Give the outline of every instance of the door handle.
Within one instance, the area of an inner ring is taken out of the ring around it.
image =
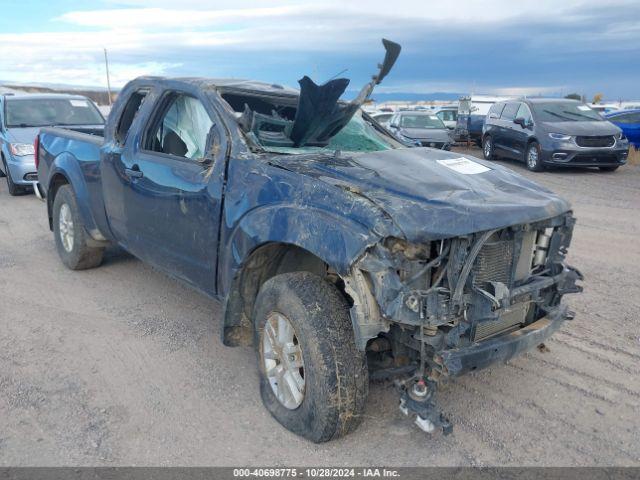
[[[133,165],[132,168],[125,168],[124,173],[130,178],[142,178],[143,176],[143,172],[139,169],[138,165]]]

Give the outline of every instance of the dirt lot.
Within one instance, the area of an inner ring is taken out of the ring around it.
[[[318,447],[286,432],[263,409],[259,398],[254,354],[249,348],[229,349],[219,342],[221,307],[124,253],[113,251],[101,268],[83,272],[68,272],[59,261],[47,226],[44,206],[33,196],[10,198],[3,180],[0,186],[0,465],[327,465],[640,465],[640,275],[640,168],[627,166],[612,174],[581,170],[531,174],[515,163],[508,165],[572,200],[578,220],[570,261],[586,274],[585,293],[568,300],[578,315],[548,343],[549,352],[534,351],[512,361],[450,383],[438,396],[455,424],[452,436],[425,436],[398,412],[396,395],[390,383],[373,383],[363,424],[353,435]]]

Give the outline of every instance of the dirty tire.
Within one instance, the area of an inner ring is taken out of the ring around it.
[[[101,264],[103,258],[104,248],[98,248],[87,246],[88,237],[81,217],[79,211],[74,193],[70,185],[63,185],[57,192],[54,200],[53,211],[53,225],[56,248],[62,261],[69,269],[76,270],[82,270],[96,267]],[[65,204],[68,207],[73,224],[73,234],[72,247],[69,252],[64,246],[60,230],[60,216]]]
[[[368,391],[368,373],[365,355],[356,348],[354,334],[345,300],[335,287],[316,275],[306,272],[295,272],[278,275],[266,281],[260,290],[254,311],[255,341],[258,358],[261,397],[266,408],[285,428],[316,443],[324,442],[344,435],[355,429],[360,422]],[[286,408],[276,397],[267,376],[262,355],[262,339],[266,320],[272,312],[277,312],[287,318],[293,327],[302,351],[305,387],[302,403],[295,409]]]

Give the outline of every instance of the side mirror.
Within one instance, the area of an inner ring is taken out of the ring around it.
[[[522,117],[518,117],[513,120],[514,123],[520,125],[522,128],[526,128],[527,124],[526,120]]]

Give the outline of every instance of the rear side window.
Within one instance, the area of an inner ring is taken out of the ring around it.
[[[516,114],[521,104],[517,103],[507,103],[502,112],[501,119],[509,121],[509,120],[513,120],[516,118]]]
[[[499,119],[504,109],[506,104],[502,103],[497,103],[491,106],[489,113],[489,118],[495,119]]]
[[[148,93],[148,89],[141,89],[131,94],[126,104],[122,114],[119,120],[117,129],[115,134],[116,140],[121,145],[125,143],[129,130]]]
[[[444,110],[437,112],[437,116],[443,121],[456,121],[457,117],[457,112],[450,110]]]

